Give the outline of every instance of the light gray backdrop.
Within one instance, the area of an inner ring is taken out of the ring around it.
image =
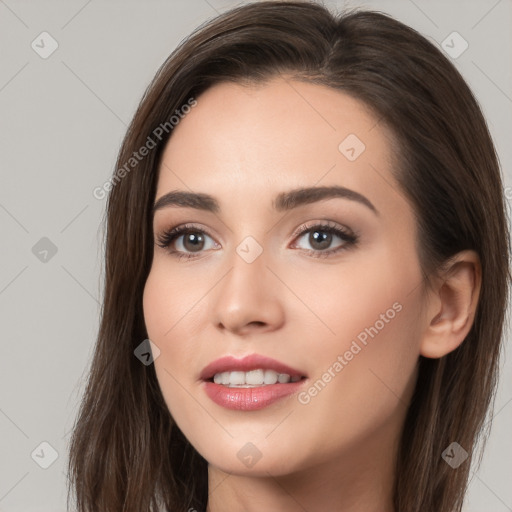
[[[171,50],[199,24],[238,3],[220,0],[114,1],[88,0],[44,1],[0,0],[0,140],[1,156],[0,221],[2,237],[0,271],[1,356],[0,363],[0,512],[58,512],[66,510],[65,474],[69,433],[75,417],[97,331],[101,299],[100,273],[102,253],[100,225],[106,202],[93,197],[93,190],[110,178],[121,139],[146,86]],[[482,105],[499,153],[507,187],[512,185],[511,167],[512,97],[512,0],[456,1],[389,0],[353,2],[325,2],[333,6],[364,6],[385,11],[413,27],[446,50],[468,82]],[[504,357],[491,437],[480,470],[473,474],[465,512],[512,512],[512,393],[510,360]],[[507,189],[507,197],[512,199],[512,187]]]

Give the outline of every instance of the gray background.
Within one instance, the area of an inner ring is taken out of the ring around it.
[[[0,0],[0,138],[1,160],[0,221],[2,237],[0,276],[0,304],[2,335],[0,366],[0,512],[58,512],[66,510],[65,474],[69,433],[76,414],[97,331],[101,299],[102,232],[101,223],[106,201],[93,198],[92,190],[110,178],[121,139],[147,84],[172,49],[199,24],[239,2],[214,0],[162,1],[30,1]],[[383,0],[379,1],[325,2],[333,6],[364,6],[388,12],[440,45],[454,30],[460,33],[470,46],[454,62],[478,97],[498,149],[507,187],[512,185],[510,135],[512,131],[512,0],[466,1]],[[472,475],[465,512],[512,512],[512,435],[512,367],[510,361],[510,335],[507,342],[492,430],[480,470]],[[58,42],[58,49],[44,60],[30,45],[45,30]],[[46,441],[58,452],[58,458],[45,470],[39,465],[51,463],[51,450],[40,443]],[[507,188],[507,196],[512,199],[512,188]],[[51,243],[58,251],[52,254]]]

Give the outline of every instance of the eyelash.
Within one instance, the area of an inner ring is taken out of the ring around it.
[[[304,234],[313,231],[318,231],[336,235],[346,243],[336,248],[322,251],[306,250],[312,257],[319,258],[328,257],[336,253],[340,252],[356,245],[358,241],[359,237],[352,232],[342,228],[334,224],[328,222],[310,225],[304,224],[300,226],[294,234],[294,238],[299,238]],[[200,253],[187,253],[175,250],[170,247],[173,242],[181,236],[188,233],[198,233],[205,234],[213,239],[206,229],[200,229],[190,224],[186,224],[165,231],[157,237],[157,245],[162,248],[167,249],[170,254],[180,259],[193,259],[199,257]]]

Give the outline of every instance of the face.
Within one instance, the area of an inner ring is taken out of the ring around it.
[[[255,86],[222,83],[211,88],[197,98],[197,104],[175,127],[164,153],[158,177],[153,225],[155,237],[154,259],[144,290],[143,305],[148,337],[161,351],[154,364],[159,384],[171,415],[191,443],[212,466],[231,473],[283,475],[336,460],[354,458],[396,436],[402,422],[415,377],[422,327],[421,273],[415,244],[416,226],[413,211],[393,176],[393,147],[388,132],[360,101],[328,87],[281,79]],[[184,197],[179,192],[202,195]]]

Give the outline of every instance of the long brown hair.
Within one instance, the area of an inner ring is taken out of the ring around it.
[[[223,81],[261,82],[280,74],[342,90],[365,103],[398,140],[396,179],[413,206],[419,227],[418,253],[425,276],[432,276],[450,256],[468,248],[477,251],[482,263],[482,288],[474,322],[466,339],[456,350],[437,360],[420,357],[417,383],[404,425],[399,449],[394,494],[395,512],[460,512],[478,439],[486,432],[484,422],[494,398],[509,285],[509,235],[499,162],[479,104],[455,67],[436,47],[416,31],[382,13],[358,9],[335,15],[319,4],[308,2],[265,1],[238,7],[210,21],[185,40],[162,65],[144,95],[122,143],[108,199],[105,243],[104,300],[98,337],[86,389],[71,440],[68,477],[79,512],[124,512],[205,510],[208,496],[207,464],[176,426],[162,397],[153,365],[145,366],[134,355],[134,349],[147,338],[141,298],[153,257],[152,208],[155,197],[157,172],[163,148],[172,133],[171,117],[212,85]],[[455,440],[469,453],[469,460],[453,470],[440,455]],[[125,165],[151,138],[152,144],[148,154],[132,168]]]

